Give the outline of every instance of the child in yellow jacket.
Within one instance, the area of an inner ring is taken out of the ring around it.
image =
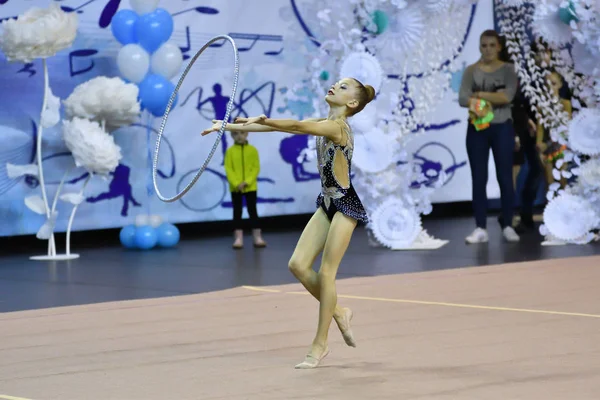
[[[254,247],[265,247],[266,244],[263,239],[259,225],[257,210],[257,180],[260,169],[258,150],[247,142],[248,132],[232,132],[232,137],[234,141],[233,145],[227,149],[225,156],[224,165],[232,199],[233,208],[234,236],[235,240],[232,247],[240,250],[243,246],[243,233],[242,224],[243,198],[245,197],[247,209],[250,219],[250,223],[253,230]]]

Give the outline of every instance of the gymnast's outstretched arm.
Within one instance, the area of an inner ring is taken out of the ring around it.
[[[242,123],[227,123],[225,129],[226,131],[235,132],[235,131],[242,132],[271,132],[276,131],[272,128],[267,126],[256,124],[250,124],[246,125]],[[222,120],[212,120],[213,125],[209,128],[203,131],[202,134],[203,136],[213,132],[220,131],[222,124]]]
[[[277,127],[271,126],[264,124],[248,122],[260,118],[258,117],[254,118],[237,118],[235,123],[227,123],[225,129],[226,131],[235,132],[233,131],[246,132],[284,132],[294,134],[311,134],[319,136],[326,136],[320,129],[316,129],[315,126],[325,119],[306,119],[301,121],[293,120],[268,120],[278,122]],[[204,136],[212,132],[219,131],[223,122],[218,120],[212,120],[213,126],[205,130],[201,134]],[[293,129],[296,124],[299,129]],[[315,129],[314,133],[311,129]]]
[[[339,124],[333,120],[323,119],[309,119],[305,120],[283,119],[272,119],[262,115],[258,117],[238,119],[236,122],[243,122],[246,126],[260,125],[269,127],[277,131],[299,134],[318,136],[324,136],[337,143],[342,139],[342,130]]]

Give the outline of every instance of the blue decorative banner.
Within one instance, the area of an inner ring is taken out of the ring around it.
[[[240,0],[162,0],[157,6],[167,10],[173,18],[174,28],[170,41],[178,46],[183,55],[185,67],[193,55],[213,36],[228,34],[236,41],[240,52],[240,79],[232,117],[264,114],[277,118],[308,118],[316,112],[312,101],[325,94],[308,92],[300,80],[305,67],[300,49],[286,47],[289,37],[305,34],[308,43],[310,27],[318,23],[312,15],[303,15],[302,3],[296,1]],[[228,133],[224,134],[220,149],[194,188],[177,203],[164,203],[154,196],[149,157],[153,155],[157,131],[162,120],[145,111],[137,123],[112,132],[123,156],[118,167],[106,180],[95,176],[85,188],[85,202],[79,207],[73,230],[83,230],[121,227],[134,222],[138,214],[160,215],[170,223],[231,219],[232,215],[230,196],[223,166],[224,151],[233,143]],[[25,207],[24,198],[39,193],[39,181],[33,177],[11,179],[7,176],[6,163],[18,165],[35,163],[35,145],[44,86],[41,59],[28,63],[10,63],[0,52],[0,105],[0,236],[36,233],[45,219]],[[164,196],[171,196],[184,187],[202,164],[214,142],[214,136],[201,137],[200,132],[211,125],[211,120],[224,118],[233,76],[233,59],[227,43],[209,48],[199,58],[180,89],[178,102],[171,112],[161,146],[158,183]],[[116,59],[122,46],[111,31],[111,21],[118,11],[132,9],[128,0],[55,0],[65,11],[77,13],[79,20],[78,36],[73,46],[48,59],[50,86],[54,94],[64,101],[76,86],[97,76],[120,77]],[[316,163],[305,158],[308,137],[279,133],[253,133],[248,139],[259,151],[261,169],[258,180],[258,216],[312,213],[320,186]],[[455,123],[434,125],[432,133],[415,140],[413,152],[427,176],[445,171],[451,179],[433,198],[437,201],[470,200],[471,192],[464,138],[466,130],[466,113],[455,101],[460,78],[458,73],[452,80],[452,88],[435,119]],[[73,158],[63,142],[60,124],[43,132],[44,170],[49,199],[53,197],[65,172],[73,167],[66,180],[68,191],[79,191],[88,175],[84,169],[74,167]],[[478,58],[477,43],[480,31],[492,25],[492,9],[480,6],[459,62],[469,64]],[[46,0],[2,0],[0,4],[0,19],[14,18],[34,6],[45,8],[50,2]],[[71,205],[59,201],[56,231],[65,231]],[[119,36],[125,43],[133,33],[120,30]],[[171,81],[177,83],[178,73]]]

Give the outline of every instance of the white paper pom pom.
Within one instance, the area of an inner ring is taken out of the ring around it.
[[[52,2],[49,7],[45,9],[33,7],[17,18],[5,21],[3,25],[3,33],[0,39],[0,47],[5,54],[8,60],[28,63],[38,58],[47,58],[53,56],[61,50],[71,47],[76,37],[78,21],[76,12],[68,13],[64,12],[58,3]]]
[[[117,77],[112,78],[102,77],[96,77],[77,86],[69,97],[64,101],[65,109],[65,113],[68,118],[79,117],[99,122],[105,120],[108,131],[124,126],[129,125],[136,121],[141,111],[140,104],[138,100],[139,88],[134,84],[129,84]]]
[[[99,123],[80,118],[75,118],[70,121],[63,121],[63,138],[66,145],[72,153],[75,160],[75,164],[84,168],[91,173],[101,175],[107,175],[115,170],[119,163],[122,157],[120,147],[115,144],[113,136],[109,135],[100,127]]]

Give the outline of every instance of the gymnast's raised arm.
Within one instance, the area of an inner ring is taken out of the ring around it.
[[[342,138],[342,130],[339,124],[333,120],[323,119],[308,119],[304,120],[282,119],[271,119],[263,115],[258,117],[237,119],[236,122],[244,123],[245,126],[253,126],[257,125],[271,128],[272,130],[296,134],[301,134],[317,136],[323,136],[328,138],[334,142],[339,142]]]
[[[275,130],[267,126],[256,124],[250,124],[246,125],[243,123],[227,123],[224,131],[236,132],[234,131],[243,132],[271,132],[275,131]],[[203,131],[200,135],[204,136],[213,132],[216,132],[220,130],[223,122],[222,120],[212,120],[213,125],[209,128]]]
[[[334,136],[337,140],[341,135],[340,126],[324,119],[315,118],[298,121],[289,119],[283,119],[277,120],[269,119],[265,116],[260,117],[246,118],[237,118],[234,123],[230,123],[226,124],[225,130],[232,132],[236,131],[245,132],[283,132],[295,134],[309,134],[319,136]],[[213,126],[203,131],[202,134],[204,136],[220,130],[223,121],[213,120]],[[326,121],[330,123],[327,124],[321,124]]]

